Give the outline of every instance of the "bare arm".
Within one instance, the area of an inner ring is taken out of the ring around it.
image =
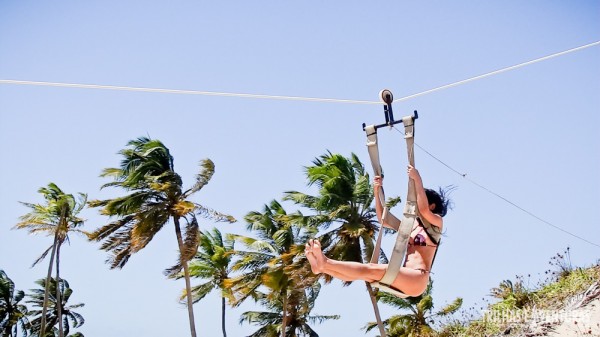
[[[382,221],[384,206],[380,197],[380,192],[382,188],[382,182],[383,178],[377,175],[374,179],[374,194],[376,210],[377,217],[382,226],[396,230],[398,230],[400,224],[400,220],[398,219],[392,214],[388,212],[384,220]]]
[[[423,186],[422,179],[417,169],[410,165],[408,167],[408,175],[410,179],[414,180],[417,199],[417,206],[422,217],[428,222],[437,227],[441,230],[443,225],[443,220],[441,216],[432,212],[429,206],[428,200]]]

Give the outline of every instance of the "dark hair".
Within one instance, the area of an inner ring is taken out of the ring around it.
[[[449,208],[451,209],[452,207],[451,201],[448,199],[448,195],[454,188],[453,186],[449,186],[444,189],[441,188],[437,191],[430,189],[426,188],[425,191],[429,204],[435,204],[435,208],[432,212],[439,215],[443,217],[445,216]]]

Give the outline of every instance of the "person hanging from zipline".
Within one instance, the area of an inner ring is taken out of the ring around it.
[[[412,228],[403,264],[390,286],[408,296],[418,296],[424,292],[429,282],[429,276],[443,227],[443,218],[447,212],[449,201],[444,190],[437,191],[424,188],[421,177],[417,169],[409,164],[407,172],[409,179],[412,179],[415,185],[417,206],[419,215]],[[324,273],[347,282],[361,280],[371,283],[376,282],[382,279],[388,268],[388,264],[366,263],[347,261],[339,261],[328,258],[324,255],[319,241],[314,239],[305,244],[305,254],[311,266],[312,272],[316,274]],[[375,198],[377,216],[381,225],[398,231],[401,222],[394,217],[384,217],[384,207],[380,198]],[[377,175],[374,179],[374,192],[377,196],[382,186],[383,177]],[[396,221],[390,222],[390,218]]]

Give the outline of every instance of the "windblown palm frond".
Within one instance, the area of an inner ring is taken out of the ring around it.
[[[195,193],[203,188],[209,182],[213,175],[215,171],[215,167],[213,162],[209,159],[205,159],[200,162],[201,171],[197,175],[195,184],[191,188],[184,192],[184,197],[188,196]]]

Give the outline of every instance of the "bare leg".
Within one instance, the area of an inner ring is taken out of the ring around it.
[[[387,264],[366,264],[348,261],[338,261],[327,258],[322,252],[320,244],[317,240],[311,240],[307,245],[307,256],[314,272],[321,273],[325,273],[347,282],[358,280],[363,280],[367,282],[372,282],[380,280],[387,270]],[[398,289],[411,296],[416,296],[422,293],[428,284],[429,275],[418,270],[402,267],[401,268],[395,280],[392,284],[394,288]]]
[[[317,240],[313,240],[306,245],[310,246],[309,252],[314,256],[309,259],[309,261],[313,260],[311,267],[314,263],[313,271],[322,272],[349,282],[349,281],[362,280],[372,282],[382,278],[388,265],[382,264],[365,264],[357,262],[345,261],[338,261],[327,258],[322,252],[320,244]]]
[[[313,252],[313,245],[316,240],[310,240],[305,246],[305,254],[311,266],[311,269],[314,274],[319,274],[324,272],[322,269],[322,261],[317,261],[317,258]],[[346,275],[333,271],[328,271],[327,274],[332,276],[343,281],[348,282],[354,281],[355,279],[350,278]]]

